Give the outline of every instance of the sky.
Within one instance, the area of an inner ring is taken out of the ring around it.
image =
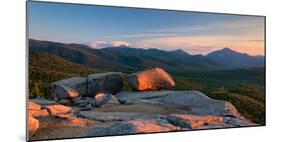
[[[88,5],[66,4],[39,2],[28,2],[28,18],[29,38],[43,40],[67,43],[78,43],[87,45],[94,48],[117,47],[123,45],[138,48],[154,48],[171,51],[172,50],[181,49],[191,54],[201,54],[205,55],[211,52],[227,47],[237,51],[251,55],[264,55],[264,17],[220,14],[190,12],[172,11],[148,9],[139,9],[119,7],[111,7]]]

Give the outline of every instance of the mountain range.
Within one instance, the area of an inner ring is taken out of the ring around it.
[[[158,49],[152,48],[149,49],[135,48],[124,46],[114,47],[110,47],[99,49],[94,49],[82,44],[69,44],[56,42],[35,40],[33,39],[29,39],[29,53],[32,54],[35,52],[43,52],[60,57],[61,58],[74,63],[79,64],[93,68],[104,68],[109,69],[113,71],[121,71],[128,72],[150,68],[155,67],[161,67],[167,70],[175,71],[178,70],[219,70],[232,69],[245,68],[264,67],[264,56],[251,56],[244,53],[240,53],[229,48],[224,48],[224,49],[212,52],[206,55],[192,55],[180,49],[172,51],[166,51]]]

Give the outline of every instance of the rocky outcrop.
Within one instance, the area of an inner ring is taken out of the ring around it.
[[[88,96],[92,96],[93,97],[98,93],[109,93],[114,94],[121,91],[123,87],[123,82],[122,73],[118,72],[106,72],[108,73],[95,74],[89,75],[88,78]]]
[[[75,90],[69,87],[68,87],[60,82],[55,82],[57,83],[53,83],[52,86],[53,93],[54,99],[55,100],[57,101],[61,99],[69,99],[77,97],[79,97],[79,93]]]
[[[93,121],[87,119],[79,118],[76,117],[70,114],[57,114],[59,115],[55,115],[55,117],[65,121],[67,122],[69,126],[76,126],[85,127],[87,125],[92,123]]]
[[[54,115],[59,114],[63,114],[71,112],[72,108],[70,107],[69,107],[62,105],[48,105],[50,106],[46,106],[46,108],[50,113],[50,114]]]
[[[44,117],[49,116],[49,114],[47,110],[48,109],[44,109],[40,110],[29,110],[29,115],[31,115],[31,116],[36,118],[40,117]]]
[[[73,99],[73,104],[77,106],[82,108],[88,106],[94,106],[95,104],[95,99],[91,97],[81,97]]]
[[[95,97],[95,105],[99,107],[103,106],[114,105],[119,104],[119,103],[118,99],[114,96],[110,94],[100,93],[98,93]]]
[[[31,136],[36,132],[39,127],[39,121],[36,119],[29,115],[28,122],[28,127],[29,135]]]
[[[163,69],[159,68],[156,68],[152,69],[135,73],[129,75],[128,77],[128,81],[131,88],[135,90],[141,90],[139,91],[150,90],[169,89],[175,85],[175,83],[172,77],[166,72]]]
[[[115,95],[118,99],[119,101],[124,103],[128,102],[133,103],[142,103],[159,104],[168,106],[173,107],[184,110],[186,113],[190,113],[198,115],[204,115],[225,116],[229,116],[238,117],[242,116],[240,115],[232,104],[228,102],[219,100],[215,100],[208,97],[202,93],[198,91],[148,91],[146,92],[121,92]]]
[[[123,80],[122,73],[118,72],[106,72],[108,73],[93,74],[89,75],[86,77],[76,77],[57,81],[53,83],[52,84],[52,93],[55,101],[58,101],[62,99],[73,99],[80,96],[85,97],[93,97],[98,93],[109,93],[114,94],[121,91],[123,87]]]
[[[57,81],[53,83],[52,84],[53,95],[55,95],[56,92],[60,92],[60,90],[56,90],[56,86],[65,86],[67,90],[69,87],[70,89],[76,91],[74,96],[78,95],[76,93],[77,93],[81,96],[85,96],[86,90],[87,77],[72,77],[74,78],[70,78],[62,80]],[[57,96],[66,96],[64,95],[60,95],[60,94]]]
[[[167,122],[159,122],[159,120],[132,120],[130,121],[125,121],[117,122],[109,126],[104,128],[100,128],[96,130],[87,132],[88,133],[83,134],[83,136],[101,136],[120,135],[129,134],[146,133],[161,132],[174,131],[179,130],[179,128],[172,125]]]
[[[78,137],[89,136],[101,136],[160,132],[189,130],[236,127],[247,126],[252,126],[259,125],[249,121],[243,117],[230,102],[212,99],[198,91],[158,91],[161,89],[167,89],[175,85],[175,83],[169,74],[159,68],[148,70],[131,74],[128,78],[129,84],[133,89],[139,91],[122,91],[123,86],[122,73],[111,72],[67,79],[53,83],[53,92],[55,101],[44,99],[31,99],[29,103],[29,131],[31,135],[39,129],[43,131],[47,129],[58,132],[67,132],[72,131],[73,127],[80,130],[65,134],[66,136],[71,137],[74,135]],[[41,123],[41,121],[48,121],[47,124]],[[145,90],[158,90],[156,91],[143,91]],[[56,137],[62,137],[58,133]],[[39,135],[39,130],[35,137]],[[56,138],[48,135],[47,137]]]
[[[37,111],[41,109],[41,106],[31,101],[29,101],[28,104],[28,109],[31,110]]]
[[[135,119],[144,119],[146,120],[160,118],[165,116],[163,115],[158,114],[140,113],[136,113],[132,111],[133,112],[106,112],[88,111],[82,111],[80,112],[79,112],[78,116],[83,118],[93,120],[105,122],[112,121],[127,121]]]
[[[58,104],[58,102],[46,99],[30,99],[30,101],[35,103],[41,106],[53,105]]]

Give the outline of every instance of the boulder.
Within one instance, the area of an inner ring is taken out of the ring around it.
[[[107,73],[93,74],[89,75],[86,77],[76,77],[57,81],[53,83],[52,84],[52,92],[55,100],[57,101],[61,99],[69,99],[74,98],[79,96],[86,97],[93,97],[98,93],[110,93],[114,94],[121,91],[123,87],[123,80],[122,73],[120,72],[105,72]]]
[[[29,101],[28,104],[28,108],[29,110],[33,110],[37,111],[41,109],[41,106],[31,101]]]
[[[57,102],[63,105],[70,105],[71,103],[71,101],[67,99],[62,99]]]
[[[29,115],[36,118],[40,117],[44,117],[49,116],[49,114],[47,110],[48,109],[43,109],[39,110],[29,110]]]
[[[40,106],[44,106],[58,104],[56,101],[54,101],[46,99],[30,99],[30,101],[40,105]]]
[[[123,82],[122,73],[118,72],[106,72],[108,73],[95,74],[89,75],[88,78],[88,96],[95,97],[96,94],[99,93],[109,93],[114,94],[121,91],[123,87]]]
[[[128,82],[130,87],[134,90],[144,91],[145,90],[152,90],[167,89],[172,87],[176,84],[175,83],[172,77],[166,72],[163,69],[159,68],[154,68],[152,69],[143,71],[135,73],[128,75]]]
[[[39,127],[39,121],[33,117],[29,115],[28,122],[28,126],[29,136],[31,136],[36,132]]]
[[[78,98],[73,99],[73,104],[78,106],[79,107],[84,107],[90,104],[90,105],[94,106],[95,105],[95,101],[94,98],[88,97],[76,97]]]
[[[185,111],[185,113],[191,113],[197,115],[205,115],[222,116],[241,117],[241,116],[232,104],[226,101],[217,100],[209,98],[209,97],[202,93],[198,91],[154,91],[140,92],[136,92],[130,91],[132,92],[121,92],[115,95],[120,102],[132,102],[130,103],[138,102],[139,104],[140,100],[142,100],[141,102],[149,103],[154,104],[158,104],[165,105],[169,107],[173,107]]]
[[[59,81],[60,82],[56,82],[52,84],[52,89],[54,100],[59,101],[57,100],[63,99],[67,99],[74,98],[79,96],[79,93],[75,90],[65,85]]]
[[[99,107],[103,106],[114,105],[119,104],[119,102],[116,97],[110,94],[100,93],[98,93],[95,97],[95,105]]]
[[[46,106],[47,110],[49,111],[51,115],[62,114],[68,113],[71,112],[72,109],[73,108],[62,105],[48,105],[50,106]]]
[[[72,77],[74,78],[70,78],[62,80],[57,81],[52,84],[54,85],[56,84],[65,86],[74,90],[81,96],[85,96],[87,83],[87,77]]]

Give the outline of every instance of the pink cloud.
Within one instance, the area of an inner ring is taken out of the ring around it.
[[[102,41],[94,41],[96,42],[92,42],[90,45],[91,48],[98,48],[106,45],[106,42]]]
[[[123,41],[115,41],[111,42],[101,41],[95,41],[91,43],[90,42],[90,47],[93,48],[101,48],[110,47],[114,47],[123,46],[121,45],[125,46],[129,46],[129,42]]]
[[[129,46],[129,43],[125,41],[115,41],[111,43],[113,47],[114,45],[114,47],[121,46]]]

